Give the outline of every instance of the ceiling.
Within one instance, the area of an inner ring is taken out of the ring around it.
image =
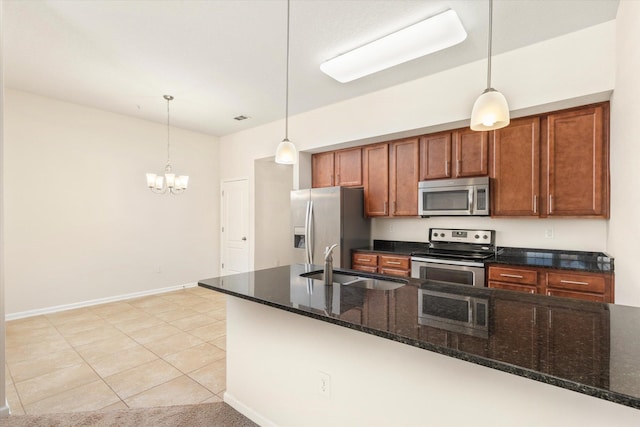
[[[171,125],[219,136],[228,134],[283,118],[285,114],[286,0],[92,0],[5,0],[3,10],[4,74],[5,86],[75,103],[166,124],[166,102],[161,96],[168,93],[176,98],[171,104]],[[488,1],[472,0],[291,0],[290,116],[412,80],[486,57],[488,30]],[[448,9],[457,12],[469,36],[463,43],[448,49],[345,84],[335,81],[320,71],[320,63],[337,55]],[[619,0],[496,0],[494,4],[493,53],[499,53],[615,19]],[[251,117],[243,121],[233,120],[238,114]]]

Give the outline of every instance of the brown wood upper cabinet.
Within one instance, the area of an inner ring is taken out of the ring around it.
[[[363,150],[363,157],[364,171],[363,175],[365,204],[365,215],[370,217],[379,216],[417,216],[417,189],[419,174],[419,150],[418,137],[389,143],[370,146],[365,146]]]
[[[544,163],[546,195],[543,205],[548,216],[588,216],[609,218],[609,167],[608,118],[608,103],[595,106],[551,114],[547,116]]]
[[[419,165],[419,148],[418,137],[405,140],[397,141],[390,144],[390,167],[389,171],[390,199],[391,205],[390,212],[390,216],[417,216],[418,210],[418,197]]]
[[[608,124],[608,103],[542,115],[513,120],[509,126],[492,132],[491,143],[491,153],[492,157],[490,175],[492,182],[491,196],[492,204],[491,216],[526,216],[545,217],[564,216],[609,218],[609,163]]]
[[[389,186],[389,144],[377,144],[363,147],[363,161],[364,207],[365,215],[369,217],[376,216],[388,216]]]
[[[362,186],[362,147],[312,154],[312,188],[335,186],[346,186],[353,187]]]
[[[493,179],[491,188],[492,216],[539,216],[538,202],[540,195],[540,117],[532,117],[513,120],[509,126],[492,133],[491,144],[491,150],[492,158],[490,175]]]
[[[488,133],[472,131],[467,128],[454,131],[422,136],[420,140],[420,181],[433,179],[484,176],[488,175]]]

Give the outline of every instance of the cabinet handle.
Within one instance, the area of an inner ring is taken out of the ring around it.
[[[501,278],[502,277],[517,278],[521,279],[524,277],[520,275],[508,274],[500,273]]]
[[[549,195],[549,212],[550,214],[553,213],[553,195]]]
[[[401,262],[395,261],[386,261],[387,264],[396,265],[401,265]]]
[[[340,174],[337,174],[336,179],[336,185],[339,185],[341,181],[340,180]]]
[[[457,160],[457,167],[456,176],[460,176],[460,175],[462,171],[462,160]]]
[[[392,204],[392,208],[391,213],[394,214],[397,212],[397,205],[396,201],[393,201]]]
[[[536,214],[537,212],[537,195],[534,195],[533,198],[533,213]]]
[[[332,174],[330,182],[332,187],[333,185],[334,187],[334,177]]]
[[[365,262],[370,262],[370,259],[364,258],[359,258],[357,259],[356,260],[356,261]]]
[[[449,167],[450,161],[446,160],[445,163],[445,176],[449,177]]]
[[[571,284],[582,285],[589,285],[589,283],[587,282],[574,281],[568,280],[560,280],[561,283]]]
[[[384,215],[387,215],[387,207],[388,203],[386,200],[384,203],[384,212],[383,210]]]

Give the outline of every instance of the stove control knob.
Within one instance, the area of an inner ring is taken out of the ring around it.
[[[476,238],[474,239],[479,239],[480,237],[480,236],[476,234],[474,237]]]
[[[486,239],[484,240],[488,239],[488,236],[487,235],[483,235],[483,239]]]

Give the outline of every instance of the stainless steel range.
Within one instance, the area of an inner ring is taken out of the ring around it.
[[[493,256],[496,251],[494,230],[449,229],[431,228],[429,231],[430,241],[428,250],[424,252],[412,252],[411,261],[412,266],[411,277],[472,286],[485,287],[485,273],[484,260]]]

